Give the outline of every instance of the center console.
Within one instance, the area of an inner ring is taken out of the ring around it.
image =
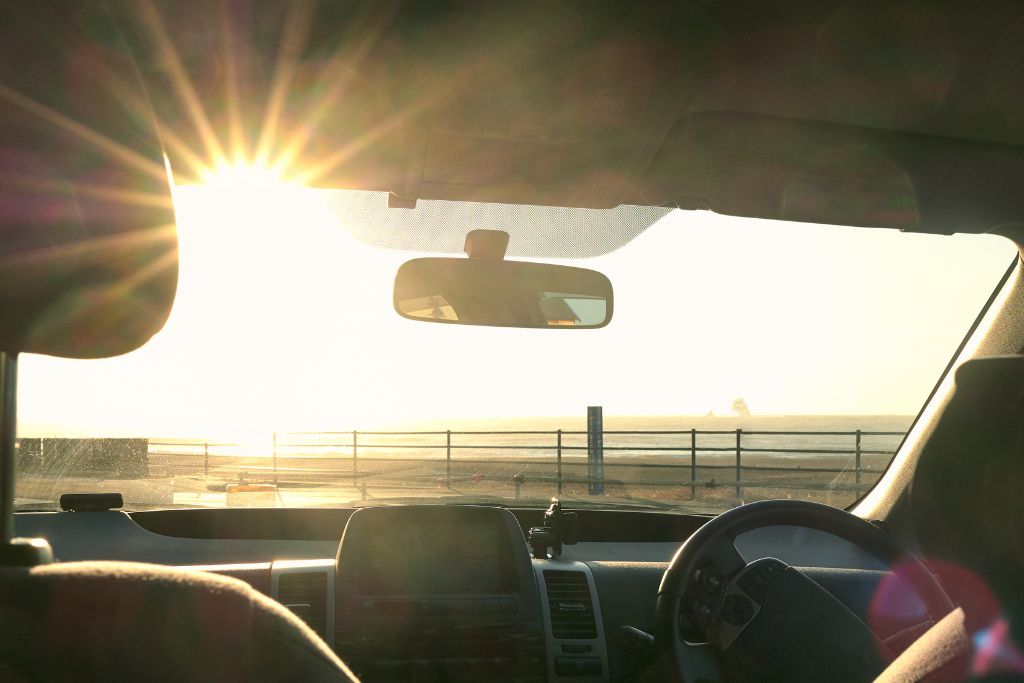
[[[368,680],[465,681],[545,681],[548,667],[545,655],[545,631],[534,568],[519,523],[509,511],[491,506],[414,506],[363,508],[351,514],[336,557],[335,614],[335,646],[338,653],[358,675]]]

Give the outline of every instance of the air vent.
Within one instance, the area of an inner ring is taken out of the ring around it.
[[[555,639],[593,639],[597,637],[593,604],[586,575],[579,571],[552,571],[547,570],[543,572],[550,615],[552,634]]]
[[[300,572],[292,571],[279,574],[277,601],[286,606],[296,606],[293,610],[314,630],[322,637],[326,637],[327,613],[327,573],[323,571]],[[308,609],[300,606],[309,605]]]

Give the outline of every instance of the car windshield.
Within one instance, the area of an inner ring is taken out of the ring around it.
[[[584,213],[451,202],[422,202],[414,209],[387,209],[387,195],[294,187],[266,178],[225,174],[175,191],[181,243],[181,273],[176,303],[165,329],[135,353],[106,360],[67,360],[27,355],[21,368],[17,502],[21,509],[52,508],[63,492],[120,491],[129,510],[185,506],[359,506],[411,500],[541,505],[555,495],[575,506],[713,512],[758,499],[797,497],[847,507],[875,483],[1016,252],[1009,240],[987,235],[940,236],[727,217],[707,212],[626,208]],[[591,330],[512,329],[429,324],[402,319],[392,306],[395,271],[409,258],[458,251],[467,231],[479,228],[503,228],[511,233],[510,256],[596,269],[614,284],[614,317],[607,327]],[[579,214],[598,227],[579,229]]]

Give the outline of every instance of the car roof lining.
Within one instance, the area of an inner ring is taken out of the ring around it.
[[[927,232],[980,232],[1018,220],[1022,212],[1017,190],[1024,179],[1024,76],[1005,66],[1024,37],[1015,2],[969,3],[958,0],[922,0],[906,3],[783,0],[767,8],[747,0],[632,3],[621,0],[602,4],[600,11],[583,1],[517,3],[514,11],[500,3],[300,3],[302,10],[270,0],[249,0],[223,12],[200,0],[158,2],[158,26],[133,12],[134,3],[118,3],[163,126],[177,138],[167,145],[177,174],[187,180],[192,170],[185,151],[202,154],[210,147],[181,93],[156,32],[161,25],[199,101],[207,105],[210,129],[226,133],[232,123],[226,93],[239,92],[244,140],[263,140],[268,102],[278,101],[275,159],[285,152],[293,171],[313,186],[390,192],[404,198],[595,208],[632,204],[710,208],[725,214],[859,226],[890,227]]]

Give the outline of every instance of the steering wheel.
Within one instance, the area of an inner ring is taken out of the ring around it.
[[[871,681],[893,656],[873,631],[840,601],[796,569],[775,558],[763,558],[747,563],[735,549],[736,536],[761,527],[784,525],[816,529],[847,540],[875,557],[913,588],[930,621],[937,621],[953,609],[953,604],[931,572],[919,560],[880,528],[841,509],[806,501],[776,500],[747,504],[722,513],[702,526],[680,547],[663,576],[657,597],[655,643],[664,676],[690,682],[701,680],[791,680]]]

